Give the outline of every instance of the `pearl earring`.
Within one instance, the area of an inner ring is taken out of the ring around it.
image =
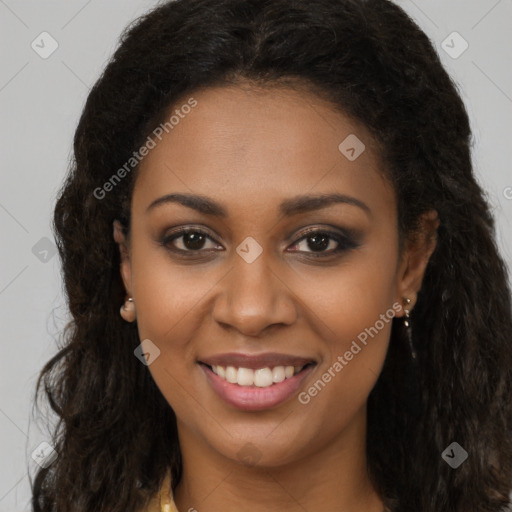
[[[130,297],[121,307],[120,309],[120,313],[123,319],[128,322],[132,322],[134,321],[136,316],[135,311],[135,306],[134,301],[132,297]]]

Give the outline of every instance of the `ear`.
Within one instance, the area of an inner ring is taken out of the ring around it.
[[[399,304],[403,304],[403,298],[410,298],[409,310],[413,308],[416,301],[418,292],[420,291],[423,279],[428,263],[437,243],[437,229],[440,223],[437,211],[431,210],[421,216],[418,230],[406,243],[397,274],[397,300]],[[401,317],[403,314],[403,308],[401,313],[395,316]]]
[[[125,289],[128,295],[132,297],[131,274],[131,268],[129,244],[122,224],[116,219],[113,223],[113,233],[114,239],[119,246],[121,263],[120,264],[120,271],[123,281]]]

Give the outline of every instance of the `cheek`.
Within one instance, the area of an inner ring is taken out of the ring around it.
[[[311,430],[310,435],[314,435],[315,429],[319,428],[334,435],[356,415],[365,405],[369,395],[377,380],[385,360],[388,348],[394,310],[389,307],[387,317],[384,309],[383,321],[380,316],[382,311],[364,311],[351,317],[339,315],[336,330],[338,335],[329,343],[329,354],[316,371],[315,377],[298,397],[298,401],[303,407],[309,418],[317,418],[316,422],[312,420],[306,429]]]
[[[335,423],[342,424],[349,418],[364,404],[380,373],[387,353],[393,320],[397,311],[393,306],[395,299],[395,272],[396,254],[389,245],[380,251],[372,250],[364,251],[340,269],[328,279],[316,281],[315,291],[310,287],[311,293],[308,304],[313,310],[318,319],[318,328],[328,347],[328,354],[319,367],[314,381],[299,401],[319,414],[327,407]]]
[[[212,285],[189,268],[183,272],[176,266],[172,266],[160,256],[150,257],[133,258],[135,270],[133,280],[134,294],[137,298],[137,323],[140,340],[149,339],[160,349],[159,355],[148,368],[156,384],[173,410],[183,418],[187,418],[190,413],[190,397],[193,388],[191,374],[196,370],[194,346],[190,341],[194,339],[194,332],[200,328],[200,322],[206,316],[204,299]]]
[[[137,298],[137,319],[140,335],[163,343],[170,338],[178,340],[184,339],[178,334],[189,328],[197,326],[191,324],[193,318],[197,319],[197,310],[203,307],[202,303],[212,286],[210,275],[192,264],[181,266],[172,264],[164,249],[154,248],[144,251],[142,245],[138,248],[134,248],[132,260],[132,277],[134,294]]]
[[[330,340],[331,358],[334,359],[350,350],[353,343],[355,343],[352,353],[357,353],[357,359],[362,360],[373,356],[380,358],[385,352],[391,329],[391,322],[395,314],[393,307],[394,291],[392,274],[375,268],[372,272],[368,267],[358,269],[354,268],[339,278],[341,283],[334,292],[327,293],[322,296],[316,295],[316,307],[321,313],[321,319],[330,329]],[[347,360],[352,360],[351,354],[347,352]],[[361,346],[361,352],[358,352],[357,345]]]
[[[324,270],[313,275],[295,272],[295,277],[300,275],[293,287],[294,291],[308,307],[304,310],[312,312],[309,321],[317,323],[317,331],[328,343],[332,359],[350,349],[352,341],[358,340],[363,347],[366,340],[375,339],[385,352],[386,342],[389,338],[392,318],[396,315],[392,305],[396,299],[396,253],[388,243],[388,247],[365,247],[328,271]],[[375,354],[381,356],[382,349]]]
[[[181,410],[180,404],[191,399],[184,390],[189,386],[190,376],[197,368],[195,363],[196,347],[189,341],[195,339],[195,331],[201,328],[201,324],[207,317],[208,304],[206,298],[217,280],[206,278],[205,272],[191,266],[182,268],[171,264],[163,251],[139,251],[135,249],[133,253],[132,266],[133,290],[136,297],[137,323],[140,340],[150,339],[160,350],[158,358],[148,367],[155,382],[174,410]]]

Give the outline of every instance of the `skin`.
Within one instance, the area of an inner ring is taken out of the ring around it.
[[[365,448],[367,399],[381,371],[389,343],[391,322],[386,324],[308,404],[301,404],[295,395],[279,406],[260,412],[243,412],[223,402],[210,386],[196,360],[215,354],[236,351],[256,354],[269,351],[306,356],[318,362],[299,391],[307,390],[351,345],[358,335],[407,296],[413,309],[428,260],[435,246],[436,212],[431,212],[422,219],[423,232],[399,251],[395,192],[383,176],[378,153],[368,131],[311,93],[297,88],[261,88],[242,83],[196,91],[197,106],[175,126],[141,162],[131,203],[132,225],[128,239],[123,236],[116,220],[113,233],[122,255],[121,273],[128,296],[134,297],[140,340],[150,339],[162,351],[148,369],[177,417],[184,472],[174,496],[180,512],[193,507],[201,512],[339,510],[350,512],[382,512],[383,506],[367,474]],[[351,204],[338,204],[285,218],[277,212],[280,202],[298,195],[335,192],[351,196],[366,204],[370,212]],[[167,203],[146,211],[155,198],[178,192],[209,196],[227,209],[226,219],[204,214],[176,203]],[[303,237],[305,227],[338,232],[355,230],[359,245],[315,260],[314,254],[328,253],[339,244],[330,238],[328,247],[315,252],[314,240]],[[170,248],[194,251],[194,245],[180,237],[164,246],[158,243],[180,225],[199,227],[210,235],[189,260],[172,252]],[[367,145],[365,151],[353,162],[342,155],[337,145],[352,133]],[[259,243],[263,253],[249,264],[235,250],[249,235]],[[238,451],[251,452],[253,461],[241,461]]]

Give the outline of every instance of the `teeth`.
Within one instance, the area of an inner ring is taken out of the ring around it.
[[[254,384],[254,370],[245,368],[239,368],[238,371],[237,378],[238,376],[237,381],[238,385],[243,386],[250,386]]]
[[[273,380],[274,383],[278,383],[284,381],[285,379],[285,368],[282,366],[278,366],[273,368],[272,374]]]
[[[273,378],[272,371],[268,368],[258,369],[253,372],[254,376],[253,381],[254,379],[254,385],[258,387],[267,387],[273,385]],[[239,373],[240,371],[243,369],[239,369]]]
[[[237,383],[238,371],[237,369],[229,365],[226,369],[225,376],[225,380],[226,380],[231,383]]]
[[[305,366],[277,366],[272,369],[268,367],[255,370],[242,367],[238,368],[231,366],[226,367],[218,366],[211,366],[212,371],[220,377],[231,383],[235,383],[241,386],[269,387],[275,383],[283,382],[286,378],[291,378],[302,370]]]

